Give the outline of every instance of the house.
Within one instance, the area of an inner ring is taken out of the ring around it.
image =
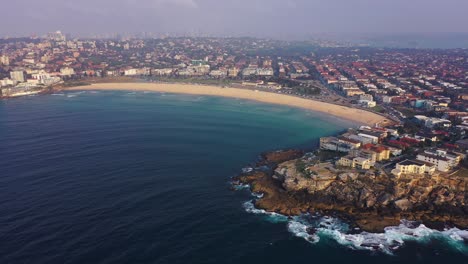
[[[372,161],[369,159],[362,157],[354,157],[351,155],[347,155],[347,156],[340,158],[336,163],[337,166],[348,167],[362,169],[370,169],[373,165]]]
[[[417,160],[407,160],[397,163],[396,168],[392,170],[392,174],[393,174],[399,177],[402,175],[413,174],[422,175],[425,173],[432,175],[435,171],[436,168],[433,164]]]

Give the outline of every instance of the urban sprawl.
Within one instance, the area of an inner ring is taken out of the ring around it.
[[[397,49],[348,46],[326,41],[298,41],[294,42],[247,38],[206,38],[176,37],[154,38],[70,39],[60,32],[52,32],[43,37],[0,39],[0,96],[4,98],[50,92],[58,88],[81,85],[94,82],[115,82],[132,80],[142,82],[181,82],[260,90],[275,93],[286,94],[376,112],[392,120],[386,125],[378,124],[374,127],[360,127],[334,137],[321,138],[320,143],[321,151],[334,153],[327,163],[310,165],[311,172],[319,166],[325,166],[330,169],[353,170],[376,170],[388,176],[417,175],[424,177],[457,174],[467,175],[465,154],[468,149],[468,139],[465,139],[468,128],[468,49]]]

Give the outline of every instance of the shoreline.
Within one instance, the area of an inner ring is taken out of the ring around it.
[[[345,173],[338,173],[329,177],[323,176],[309,179],[312,189],[304,189],[303,175],[295,169],[291,169],[298,159],[303,159],[305,151],[297,149],[289,149],[263,153],[255,164],[247,167],[251,169],[231,178],[233,186],[247,185],[252,194],[262,194],[252,201],[254,208],[270,213],[274,213],[289,217],[318,213],[323,216],[330,216],[337,217],[362,231],[373,233],[384,233],[386,227],[397,226],[404,221],[419,223],[440,231],[448,227],[464,230],[468,227],[468,221],[464,216],[465,205],[455,205],[450,201],[444,201],[445,193],[438,190],[448,188],[454,197],[458,197],[468,180],[454,177],[431,179],[423,177],[412,179],[412,185],[407,184],[409,178],[401,179],[373,178],[368,180],[366,175],[359,175],[352,177]],[[419,200],[412,206],[405,209],[398,206],[398,202],[402,199],[414,199],[413,194],[422,188],[426,188],[433,185],[434,194],[425,198],[419,195]],[[389,191],[381,186],[396,186]],[[295,188],[290,180],[293,178],[299,188]],[[365,189],[365,196],[361,191]],[[394,195],[394,191],[400,192]]]
[[[61,90],[76,91],[96,90],[115,91],[144,91],[163,92],[177,94],[201,95],[222,97],[243,99],[272,104],[289,106],[313,111],[331,115],[340,118],[361,124],[373,126],[378,123],[384,122],[384,120],[390,121],[383,116],[367,111],[324,102],[287,95],[261,91],[235,88],[223,88],[215,86],[186,84],[145,83],[138,83],[99,83],[86,86],[82,86],[62,88]]]

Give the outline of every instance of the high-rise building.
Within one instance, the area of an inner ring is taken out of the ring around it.
[[[61,31],[58,31],[54,32],[48,33],[48,38],[51,40],[58,42],[65,42],[66,40],[66,38],[64,34],[63,35]]]
[[[12,71],[11,73],[10,71],[10,76],[12,80],[19,82],[25,82],[26,78],[25,80],[25,75],[24,71]]]

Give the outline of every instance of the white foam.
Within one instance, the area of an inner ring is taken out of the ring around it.
[[[349,229],[347,225],[338,219],[327,217],[322,217],[317,220],[305,222],[303,218],[297,217],[288,224],[288,230],[298,237],[303,238],[312,243],[316,243],[321,240],[316,237],[332,239],[338,243],[351,249],[362,250],[380,251],[390,254],[394,251],[402,246],[408,241],[415,241],[421,243],[426,243],[435,239],[446,243],[456,250],[466,254],[468,253],[468,247],[465,243],[468,239],[468,231],[453,228],[442,231],[431,229],[422,224],[415,227],[413,222],[406,221],[402,221],[399,226],[392,226],[385,228],[384,233],[375,233],[363,232],[356,234],[349,234]],[[309,232],[312,228],[316,232]]]
[[[240,183],[238,184],[233,184],[233,188],[236,190],[243,190],[250,189],[250,185],[248,184],[244,184]]]
[[[86,93],[85,91],[78,91],[80,92],[66,93],[66,96],[69,98],[77,97],[79,95]]]
[[[257,198],[259,198],[257,199],[263,198],[264,194],[262,193],[258,193],[252,192],[252,195]]]
[[[316,243],[319,242],[320,238],[318,235],[309,233],[309,228],[307,225],[297,221],[290,221],[288,224],[288,230],[296,236],[304,239],[312,243]]]
[[[279,222],[286,222],[288,221],[288,217],[277,213],[272,212],[268,212],[262,209],[259,209],[255,208],[254,201],[252,200],[244,203],[243,206],[247,212],[255,214],[258,214],[265,215],[267,220],[270,222],[278,223]]]
[[[356,250],[365,250],[376,251],[391,254],[400,247],[404,246],[406,242],[411,241],[422,243],[426,243],[436,240],[446,245],[451,249],[462,253],[468,255],[468,230],[461,230],[457,228],[446,229],[441,231],[429,228],[422,224],[408,221],[401,221],[400,225],[386,227],[383,233],[377,233],[361,232],[357,233],[351,232],[349,225],[337,218],[327,216],[313,215],[307,214],[291,218],[277,213],[271,212],[256,208],[253,200],[244,203],[243,206],[248,213],[264,215],[269,222],[279,223],[288,222],[287,227],[289,231],[297,237],[304,239],[311,243],[318,243],[321,241],[331,240],[343,246]],[[250,185],[237,185],[236,188],[250,188]],[[255,197],[262,198],[261,194],[251,193]]]

